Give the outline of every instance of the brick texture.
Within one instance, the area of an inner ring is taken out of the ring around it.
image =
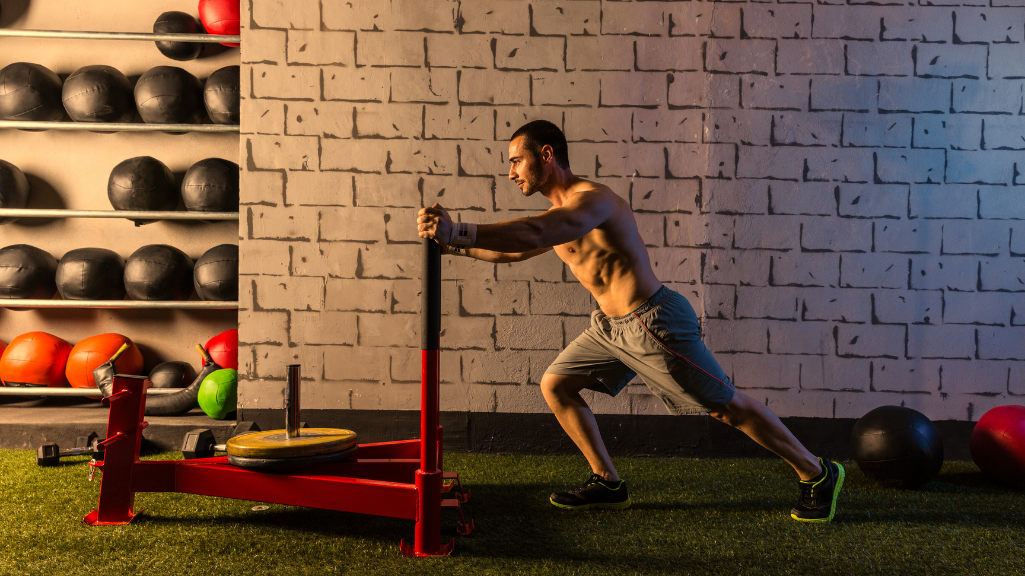
[[[439,202],[463,220],[494,222],[546,209],[544,199],[523,199],[505,177],[507,138],[522,123],[543,117],[566,131],[574,173],[605,183],[630,202],[658,278],[690,299],[701,318],[704,340],[739,386],[783,416],[849,417],[908,400],[934,418],[974,419],[980,393],[988,403],[1020,403],[1025,352],[1025,107],[1025,11],[1020,2],[755,2],[448,0],[330,3],[253,0],[243,35],[243,221],[240,226],[245,311],[240,333],[248,358],[240,378],[258,388],[283,376],[282,362],[303,359],[326,405],[389,409],[416,408],[420,250],[413,219],[419,207]],[[543,411],[536,385],[557,353],[586,326],[595,303],[554,255],[512,265],[444,259],[443,378],[467,393],[442,400],[446,409]],[[606,412],[663,413],[642,386],[634,385],[618,399],[587,396]],[[253,408],[274,395],[252,394]]]

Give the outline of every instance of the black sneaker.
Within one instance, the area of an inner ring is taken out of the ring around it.
[[[799,482],[801,492],[799,504],[791,510],[791,516],[794,520],[809,522],[829,522],[834,518],[837,498],[842,486],[845,476],[845,470],[839,463],[818,458],[825,471],[820,476],[812,480]]]
[[[631,501],[628,495],[626,486],[624,481],[611,482],[594,473],[581,487],[565,492],[553,493],[550,498],[550,502],[556,507],[574,510],[596,508],[625,509],[631,505]]]

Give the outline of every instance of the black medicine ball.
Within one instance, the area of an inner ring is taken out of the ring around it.
[[[23,209],[27,206],[30,193],[30,184],[20,169],[13,164],[0,159],[0,208],[15,209]],[[18,218],[0,218],[0,224],[16,221]]]
[[[189,34],[199,34],[204,32],[194,17],[189,14],[178,11],[169,11],[161,14],[153,24],[153,33],[164,34],[182,33]],[[203,45],[197,42],[157,41],[155,43],[159,51],[168,58],[179,61],[186,61],[196,59],[203,49]]]
[[[227,66],[216,71],[207,79],[204,90],[204,101],[208,115],[213,123],[220,124],[227,124],[236,125],[240,123],[240,66]]]
[[[8,65],[0,71],[0,119],[19,121],[58,121],[64,118],[64,108],[61,102],[62,96],[62,82],[59,76],[47,68],[38,64],[19,62]]]
[[[147,245],[136,250],[129,258],[125,267],[124,282],[128,295],[135,300],[158,301],[177,301],[188,300],[192,293],[192,283],[193,261],[183,251],[168,245]]]
[[[858,420],[853,429],[851,439],[854,458],[865,475],[880,485],[897,488],[915,488],[936,477],[943,463],[943,446],[942,439],[933,423],[924,415],[912,409],[898,406],[883,406],[874,409]]]
[[[122,161],[112,171],[108,180],[108,197],[113,207],[117,210],[144,211],[168,211],[177,209],[179,201],[179,193],[174,176],[168,167],[158,160],[148,156],[141,156]]]
[[[195,371],[191,365],[186,362],[176,361],[168,361],[160,364],[153,368],[149,375],[149,379],[152,383],[154,388],[184,388],[191,384],[196,377]]]
[[[83,248],[70,251],[63,256],[58,265],[56,275],[57,287],[64,300],[123,300],[126,293],[123,280],[125,262],[118,254],[110,250],[98,248]]]
[[[181,188],[182,198],[188,210],[206,212],[237,212],[239,208],[239,166],[233,162],[218,158],[208,158],[194,163],[184,176]]]
[[[132,121],[135,114],[135,106],[131,83],[125,75],[115,68],[103,65],[92,65],[80,68],[65,80],[63,88],[63,105],[72,119],[79,122],[111,122],[120,123]]]
[[[52,255],[45,251],[29,245],[13,245],[0,249],[0,299],[51,299],[57,291],[55,280],[57,261]]]
[[[144,122],[153,124],[202,123],[204,114],[202,91],[202,86],[197,78],[181,68],[168,66],[157,66],[142,74],[135,87],[136,105]]]
[[[239,290],[239,249],[237,245],[225,244],[212,248],[205,253],[196,261],[194,271],[194,285],[196,292],[203,301],[237,301]]]

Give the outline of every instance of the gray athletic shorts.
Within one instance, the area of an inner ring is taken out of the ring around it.
[[[680,294],[663,286],[660,290],[630,314],[612,319],[598,309],[591,314],[591,326],[566,347],[545,373],[590,376],[600,381],[592,389],[615,396],[638,374],[650,390],[662,400],[671,414],[683,414],[715,410],[729,403],[735,394],[734,386],[700,338],[698,319],[690,303]]]

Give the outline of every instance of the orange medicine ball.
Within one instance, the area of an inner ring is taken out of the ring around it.
[[[6,386],[25,386],[56,387],[65,386],[64,371],[72,346],[67,342],[46,332],[31,332],[15,337],[6,348],[0,347],[3,352],[0,358],[0,378]]]
[[[115,363],[116,373],[123,374],[138,375],[142,374],[144,361],[141,353],[130,339],[120,334],[109,333],[91,337],[78,342],[71,351],[67,364],[66,375],[71,386],[77,388],[93,388],[97,386],[92,371],[96,368],[110,359],[124,343],[130,344],[130,348],[123,353]]]

